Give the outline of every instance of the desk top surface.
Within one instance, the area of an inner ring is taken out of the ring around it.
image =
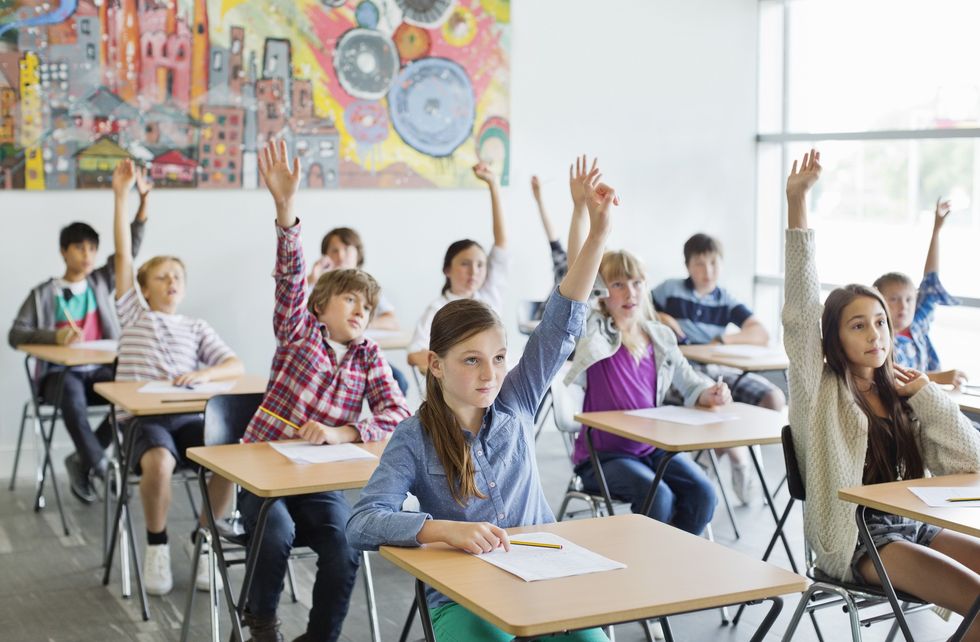
[[[143,393],[138,390],[149,382],[145,381],[117,381],[96,383],[94,388],[97,393],[119,408],[135,416],[153,416],[203,412],[208,399],[218,394],[262,393],[266,391],[267,378],[261,376],[245,374],[235,380],[235,385],[230,391],[218,393],[209,393],[190,391],[186,393]]]

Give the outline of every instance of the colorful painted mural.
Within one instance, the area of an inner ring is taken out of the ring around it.
[[[0,0],[0,189],[54,190],[109,186],[113,167],[127,157],[145,165],[157,186],[167,188],[258,188],[257,152],[270,137],[283,138],[303,163],[303,188],[354,188],[477,187],[470,167],[480,160],[492,164],[506,185],[509,168],[509,0]]]

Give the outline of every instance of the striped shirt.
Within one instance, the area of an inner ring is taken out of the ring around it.
[[[277,247],[275,302],[273,322],[277,345],[272,364],[272,372],[262,404],[264,408],[300,426],[310,419],[328,426],[353,425],[358,431],[362,442],[385,440],[398,423],[410,415],[407,404],[377,344],[366,337],[349,344],[341,357],[328,343],[326,326],[305,307],[306,275],[300,236],[301,228],[299,222],[286,230],[276,225]],[[245,442],[267,441],[293,437],[292,430],[275,418],[260,411],[253,416],[243,438]],[[371,408],[371,415],[359,421],[365,399]]]
[[[117,312],[122,328],[119,344],[116,381],[148,381],[171,380],[180,375],[221,363],[235,355],[207,322],[177,314],[169,314],[150,310],[138,295],[134,287],[116,301]],[[129,418],[128,414],[119,412],[120,421]]]
[[[656,287],[652,292],[653,303],[656,310],[667,314],[675,318],[685,335],[687,343],[696,344],[709,343],[723,334],[730,323],[740,327],[753,315],[751,310],[737,300],[723,288],[717,287],[711,292],[703,296],[698,294],[691,279],[669,279]]]

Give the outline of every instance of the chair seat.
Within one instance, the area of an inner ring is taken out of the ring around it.
[[[852,582],[846,582],[833,577],[816,568],[812,568],[807,571],[807,577],[816,582],[838,586],[850,592],[864,594],[883,599],[887,599],[882,587],[873,585],[863,584]],[[923,600],[917,597],[895,589],[896,595],[900,601],[918,604],[927,604]]]

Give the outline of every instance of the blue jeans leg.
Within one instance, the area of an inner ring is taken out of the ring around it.
[[[257,554],[255,570],[247,601],[246,610],[256,616],[263,618],[273,617],[276,613],[286,571],[289,555],[295,540],[295,525],[283,499],[275,500],[269,511],[260,550]],[[245,527],[251,541],[254,537],[258,516],[264,499],[243,490],[239,492],[238,507],[245,520]]]
[[[699,536],[712,519],[717,502],[717,498],[713,484],[698,465],[685,452],[674,457],[666,468],[661,484],[669,488],[674,498],[673,515],[671,522],[676,527]],[[656,469],[666,452],[657,449],[649,457],[652,468]],[[662,489],[658,489],[659,496]]]

